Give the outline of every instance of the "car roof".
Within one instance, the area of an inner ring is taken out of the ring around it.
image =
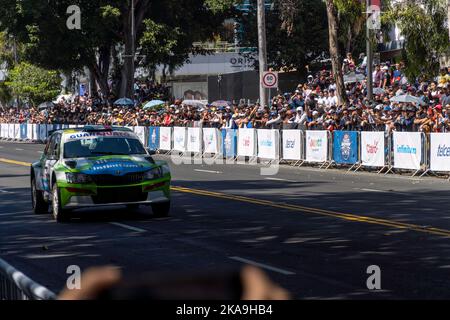
[[[48,136],[50,136],[54,133],[60,133],[65,134],[69,133],[86,132],[132,132],[134,131],[129,128],[125,127],[113,126],[89,125],[85,125],[87,126],[74,128],[69,128],[54,130],[48,132]]]

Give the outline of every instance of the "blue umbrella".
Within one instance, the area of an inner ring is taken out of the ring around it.
[[[142,108],[145,109],[149,109],[157,107],[165,104],[165,102],[161,100],[153,100],[149,102]]]
[[[134,101],[128,98],[122,98],[118,100],[114,103],[114,105],[123,106],[133,106],[135,105]]]

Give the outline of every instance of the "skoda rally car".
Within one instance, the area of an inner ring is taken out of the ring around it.
[[[48,141],[40,161],[33,164],[31,168],[31,183],[33,211],[37,214],[46,213],[50,204],[54,218],[59,222],[65,221],[69,219],[70,210],[91,207],[126,205],[129,209],[134,209],[140,205],[151,205],[154,215],[161,216],[168,215],[170,208],[170,185],[171,177],[169,168],[166,162],[154,160],[144,147],[137,136],[130,130],[126,128],[97,126],[87,126],[83,128],[61,130],[53,132]]]

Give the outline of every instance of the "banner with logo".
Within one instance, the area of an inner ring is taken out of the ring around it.
[[[160,135],[159,144],[159,149],[162,150],[172,150],[172,128],[170,127],[160,127],[159,131]]]
[[[244,128],[240,128],[238,131],[238,156],[245,156],[252,157],[256,155],[256,130],[254,129]]]
[[[282,158],[286,160],[301,160],[302,157],[301,152],[302,148],[301,131],[299,130],[282,130],[282,141],[283,145],[282,150],[283,153]]]
[[[14,137],[12,138],[17,139],[21,139],[21,125],[19,124],[14,124]]]
[[[306,131],[306,155],[305,160],[309,162],[326,162],[328,159],[328,138],[327,131]]]
[[[38,140],[44,141],[47,137],[47,125],[45,124],[39,124],[38,127],[39,127],[39,131]]]
[[[334,161],[338,164],[356,164],[358,161],[358,132],[354,131],[333,131],[334,138],[333,143],[333,157]]]
[[[3,124],[5,123],[1,124],[1,137],[6,138],[8,138],[9,124]]]
[[[237,156],[237,130],[235,129],[223,129],[222,132],[222,150],[223,156],[228,158],[232,158]]]
[[[205,153],[216,154],[220,153],[219,152],[218,129],[214,128],[203,128],[203,144],[204,148],[203,152]]]
[[[422,141],[420,132],[394,132],[393,136],[394,158],[394,168],[404,169],[419,170],[421,166],[422,152]]]
[[[27,139],[27,131],[28,127],[26,123],[22,123],[21,125],[20,123],[20,139],[24,139],[23,140]]]
[[[186,151],[188,152],[199,153],[203,152],[202,151],[201,128],[194,128],[191,127],[187,128],[187,136]]]
[[[384,132],[370,132],[363,131],[361,134],[361,144],[360,142],[361,150],[361,161],[362,165],[372,167],[381,167],[385,166],[385,136]]]
[[[68,126],[70,127],[68,128],[77,128],[77,125],[72,124]]]
[[[134,127],[134,129],[135,134],[138,136],[143,145],[146,145],[146,141],[145,140],[146,136],[145,127],[139,126]]]
[[[430,169],[433,171],[450,171],[450,133],[430,133]]]
[[[173,142],[173,146],[172,150],[176,151],[185,152],[186,150],[186,128],[184,127],[174,127],[173,130],[173,135],[174,137]]]
[[[160,145],[160,128],[158,127],[149,127],[148,130],[149,130],[148,143],[148,148],[151,150],[159,150],[160,148],[159,143]]]
[[[257,131],[258,157],[264,159],[269,159],[274,160],[279,159],[279,130],[259,129]]]

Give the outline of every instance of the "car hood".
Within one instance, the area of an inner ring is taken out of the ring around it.
[[[156,166],[151,160],[150,156],[101,156],[103,157],[68,159],[64,160],[66,166],[75,171],[86,174],[106,174],[118,176],[136,172],[144,172]]]

